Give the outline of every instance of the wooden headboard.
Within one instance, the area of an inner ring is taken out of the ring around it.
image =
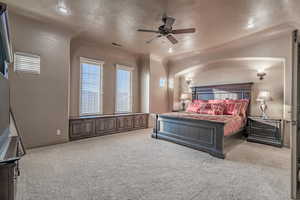
[[[251,100],[252,87],[253,83],[251,82],[247,82],[249,83],[228,84],[216,85],[203,86],[199,86],[191,87],[192,91],[192,100],[203,100],[224,99],[247,99]]]

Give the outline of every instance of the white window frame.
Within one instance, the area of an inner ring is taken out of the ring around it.
[[[115,94],[115,113],[121,113],[119,114],[126,113],[132,113],[133,111],[133,72],[134,68],[132,67],[131,67],[124,65],[116,64],[116,70],[115,75],[116,79]],[[125,70],[130,72],[131,76],[130,74],[130,108],[128,112],[119,112],[117,109],[117,104],[118,92],[117,88],[118,82],[117,73],[119,69],[121,70]]]
[[[161,88],[165,88],[166,83],[166,79],[164,78],[160,78],[159,81],[159,87]]]
[[[103,113],[103,76],[103,69],[104,61],[91,59],[83,57],[80,57],[80,66],[79,91],[79,115],[81,116],[98,115],[102,115]],[[100,67],[100,87],[99,96],[100,94],[99,101],[99,112],[91,113],[82,113],[81,108],[81,95],[82,79],[82,64],[84,63],[92,64],[97,65],[101,66]]]
[[[14,55],[14,72],[21,73],[35,74],[38,75],[41,73],[41,57],[38,55],[33,54],[29,53],[21,52],[15,52]],[[38,70],[23,70],[17,69],[17,60],[16,62],[18,55],[21,56],[26,56],[26,57],[39,59],[39,66]]]

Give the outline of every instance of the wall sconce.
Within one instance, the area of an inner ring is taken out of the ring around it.
[[[267,75],[266,74],[264,70],[265,69],[259,69],[257,73],[257,77],[259,77],[259,80],[263,80],[265,78],[263,77]]]
[[[192,79],[190,78],[186,78],[186,80],[185,81],[188,86],[190,86],[190,85],[192,81]]]
[[[163,88],[165,85],[165,79],[161,78],[160,77],[159,84],[160,88]]]
[[[174,80],[173,79],[169,79],[168,81],[168,85],[170,89],[174,89]]]

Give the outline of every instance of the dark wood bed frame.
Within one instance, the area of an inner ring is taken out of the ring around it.
[[[243,132],[244,128],[228,136],[224,136],[224,123],[205,120],[190,119],[184,118],[178,118],[161,114],[156,116],[156,122],[153,131],[152,137],[158,139],[162,139],[186,146],[188,147],[207,152],[213,156],[224,159],[226,153],[225,148],[228,144],[232,143],[232,139],[237,140],[233,135]],[[242,83],[238,84],[230,84],[216,85],[192,87],[192,100],[232,99],[247,99],[251,100],[251,90],[253,83]],[[247,113],[249,113],[250,106],[249,105]]]

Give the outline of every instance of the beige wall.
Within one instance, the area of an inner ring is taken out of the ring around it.
[[[154,56],[150,55],[144,55],[140,57],[140,73],[139,75],[141,79],[141,88],[140,86],[141,94],[141,108],[143,112],[158,113],[163,113],[168,111],[168,69],[167,64],[160,59]],[[160,86],[160,79],[166,80],[163,87]]]
[[[250,114],[253,116],[257,116],[261,115],[259,108],[259,102],[255,101],[260,90],[269,90],[273,101],[267,102],[268,107],[267,114],[272,118],[283,118],[283,76],[284,66],[282,62],[278,62],[266,61],[262,63],[255,61],[225,61],[223,62],[219,62],[214,64],[210,64],[198,69],[194,70],[191,72],[182,76],[180,83],[181,92],[189,92],[188,86],[186,83],[186,78],[192,78],[192,82],[191,86],[197,86],[210,85],[232,83],[238,83],[253,82],[252,92],[252,96],[250,109]],[[256,68],[258,66],[270,66],[265,70],[266,74],[267,74],[263,80],[258,80]],[[192,75],[194,77],[189,77]]]
[[[75,39],[70,42],[70,35],[59,28],[15,15],[11,13],[10,18],[12,30],[12,37],[15,50],[41,55],[41,74],[37,76],[17,74],[10,67],[11,95],[12,108],[15,112],[18,125],[24,136],[26,147],[32,147],[58,143],[68,141],[68,116],[78,116],[79,112],[79,56],[105,61],[104,70],[104,91],[103,108],[104,114],[110,114],[114,112],[115,102],[115,64],[127,65],[135,68],[133,76],[133,111],[138,112],[144,109],[140,101],[144,101],[140,94],[143,90],[140,78],[142,78],[137,56],[127,52],[119,48],[103,46]],[[203,54],[196,54],[178,59],[172,60],[167,65],[151,55],[147,55],[149,78],[149,96],[150,112],[160,113],[170,111],[180,92],[179,74],[196,67],[203,66],[215,61],[233,58],[256,57],[264,57],[281,58],[285,60],[284,73],[284,103],[286,107],[285,118],[289,117],[289,109],[291,105],[291,76],[292,72],[291,63],[291,35],[284,35],[279,37],[235,48],[215,51]],[[174,89],[168,89],[168,80],[164,88],[159,88],[159,78],[174,80]],[[57,129],[61,129],[61,135],[56,135]],[[67,111],[70,103],[70,113]],[[290,128],[286,125],[286,132]],[[68,101],[70,90],[70,101]]]
[[[150,56],[148,55],[141,55],[139,59],[139,65],[140,71],[139,69],[140,85],[140,108],[141,112],[148,113],[150,112]]]
[[[163,113],[168,111],[168,82],[167,84],[168,76],[168,70],[166,65],[160,60],[156,58],[154,58],[150,56],[150,112],[153,113]],[[160,79],[164,79],[166,84],[162,87],[160,87]]]
[[[168,100],[168,68],[166,64],[160,59],[154,56],[150,55],[144,55],[140,57],[140,74],[139,74],[141,81],[141,85],[140,89],[141,93],[140,100],[141,98],[141,108],[142,112],[155,113],[163,113],[168,111],[168,105],[169,107]],[[155,115],[151,114],[149,118],[149,127],[154,127]],[[165,85],[162,87],[160,87],[160,79],[165,79]]]
[[[133,69],[133,112],[140,112],[139,85],[139,77],[138,58],[134,55],[127,52],[119,48],[114,47],[97,45],[86,41],[78,40],[75,39],[71,41],[71,65],[70,104],[70,116],[79,116],[79,103],[80,71],[80,57],[84,57],[92,59],[104,61],[105,63],[103,67],[103,114],[111,114],[115,112],[115,97],[116,89],[115,91],[116,77],[116,64],[120,64],[135,68]]]
[[[169,78],[174,79],[179,74],[194,68],[197,68],[219,60],[223,60],[237,58],[277,58],[285,60],[284,73],[285,102],[287,112],[291,105],[291,100],[292,84],[291,80],[292,68],[292,43],[291,34],[286,34],[268,40],[261,41],[243,46],[230,49],[219,49],[215,51],[204,54],[200,54],[169,62]],[[170,105],[170,109],[173,107],[172,103],[174,99],[175,103],[178,100],[176,95],[176,86],[174,89],[169,91]],[[285,118],[289,118],[291,113],[285,113]]]
[[[69,35],[58,28],[19,16],[10,13],[10,19],[12,40],[14,51],[18,51],[41,55],[41,75],[32,75],[21,73],[15,73],[12,66],[9,70],[9,77],[11,88],[11,105],[15,115],[17,124],[24,137],[24,142],[26,147],[33,147],[59,143],[68,141],[68,96],[69,74],[69,57],[70,39]],[[61,129],[61,134],[57,135],[57,129]]]
[[[10,13],[10,17],[12,40],[14,51],[18,51],[41,55],[41,75],[36,75],[20,73],[15,73],[11,65],[9,77],[11,85],[11,100],[12,108],[15,112],[16,120],[20,130],[23,134],[25,144],[28,148],[66,142],[68,141],[68,122],[69,116],[79,116],[79,57],[83,57],[105,61],[104,68],[103,85],[104,89],[103,108],[104,114],[109,114],[114,113],[115,105],[115,64],[120,64],[129,66],[134,68],[133,75],[133,112],[140,112],[140,103],[139,94],[140,90],[138,61],[137,56],[118,48],[96,45],[91,43],[78,40],[74,40],[70,41],[71,34],[61,28],[42,23],[28,18]],[[57,130],[60,130],[60,134],[57,134]],[[70,60],[72,65],[70,66]]]

